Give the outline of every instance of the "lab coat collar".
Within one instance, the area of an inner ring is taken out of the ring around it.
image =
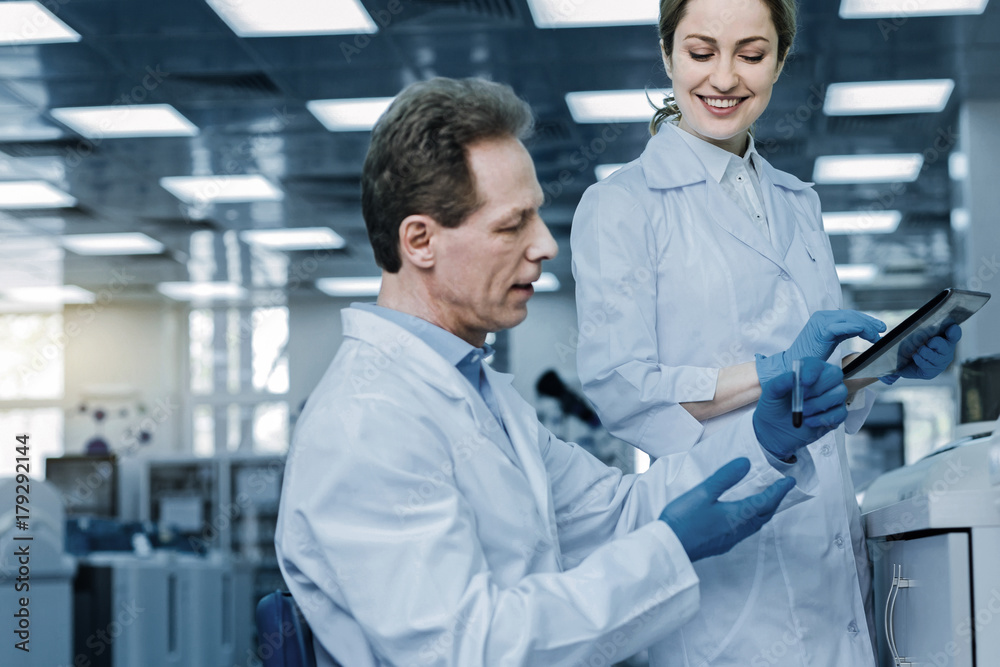
[[[763,170],[762,175],[771,183],[787,190],[798,191],[808,189],[815,184],[811,182],[804,182],[793,175],[779,170],[775,168],[766,160],[761,157],[760,162]]]
[[[524,418],[511,415],[509,406],[512,376],[494,371],[487,366],[485,368],[510,438],[499,429],[496,420],[477,390],[466,379],[459,370],[424,341],[402,326],[373,312],[356,308],[346,308],[341,311],[344,336],[356,339],[375,347],[378,358],[372,365],[376,369],[390,365],[409,371],[448,398],[466,403],[483,433],[505,453],[515,466],[525,469],[526,451],[509,425]],[[528,478],[534,488],[536,480]]]
[[[685,186],[705,181],[708,175],[703,168],[691,168],[695,164],[701,166],[700,160],[691,148],[671,128],[661,127],[657,134],[652,136],[640,157],[641,163],[648,187],[652,189],[666,189]]]

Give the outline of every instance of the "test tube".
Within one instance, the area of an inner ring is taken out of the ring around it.
[[[792,364],[792,368],[794,376],[794,381],[792,395],[792,416],[793,426],[797,428],[802,426],[803,418],[803,393],[801,381],[801,370],[802,364],[801,360],[793,360]]]

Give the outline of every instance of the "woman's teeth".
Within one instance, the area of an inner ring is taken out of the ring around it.
[[[724,99],[702,98],[708,105],[717,108],[730,108],[740,103],[741,99],[736,98]]]

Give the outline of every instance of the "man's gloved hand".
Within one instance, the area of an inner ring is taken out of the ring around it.
[[[722,467],[702,483],[669,503],[658,518],[664,521],[677,536],[692,562],[729,551],[733,546],[758,530],[770,520],[783,498],[794,485],[795,479],[788,477],[780,480],[760,493],[736,502],[719,502],[719,497],[743,478],[751,468],[748,458],[737,458]]]
[[[758,376],[761,386],[780,374],[791,371],[791,362],[796,359],[815,357],[825,361],[840,343],[852,337],[859,336],[873,343],[879,341],[879,333],[886,331],[886,326],[882,321],[860,312],[851,310],[835,310],[831,311],[818,311],[812,314],[805,326],[788,349],[784,352],[767,357],[756,355],[756,364]]]
[[[802,360],[801,379],[803,390],[803,421],[801,427],[794,427],[792,419],[791,396],[795,375],[790,372],[778,376],[763,386],[761,397],[754,411],[753,424],[757,438],[763,447],[781,460],[787,460],[800,448],[816,440],[843,422],[848,417],[845,402],[849,392],[843,381],[843,371],[838,367],[814,358],[806,358]]]
[[[953,324],[944,331],[944,335],[938,335],[931,338],[918,348],[908,365],[895,374],[879,378],[887,384],[891,384],[901,377],[912,379],[931,379],[937,376],[946,369],[954,359],[956,346],[962,335],[962,331],[959,325]]]

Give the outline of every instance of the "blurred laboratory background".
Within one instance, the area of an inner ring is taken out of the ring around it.
[[[492,338],[495,368],[508,372],[551,430],[631,473],[649,462],[605,432],[581,392],[576,372],[577,323],[569,241],[572,216],[584,189],[643,152],[653,109],[669,86],[658,51],[656,0],[172,0],[48,0],[0,3],[0,478],[0,609],[16,609],[13,504],[16,434],[29,435],[37,638],[31,656],[13,652],[5,625],[2,665],[223,666],[262,664],[253,611],[261,596],[284,587],[272,546],[283,467],[298,414],[341,342],[339,309],[354,301],[373,301],[380,282],[361,216],[360,173],[373,123],[400,88],[434,76],[481,76],[509,84],[533,107],[538,127],[528,143],[546,198],[542,213],[561,249],[545,266],[526,323]],[[1000,270],[1000,0],[802,0],[796,45],[755,132],[759,152],[775,166],[817,185],[846,303],[895,325],[945,287],[997,292]],[[847,440],[854,480],[865,511],[877,512],[913,496],[929,498],[904,531],[869,523],[869,534],[896,549],[905,533],[921,537],[997,531],[993,515],[974,509],[1000,496],[1000,452],[989,439],[1000,410],[1000,298],[995,298],[967,324],[953,368],[933,381],[885,385],[863,430]],[[968,595],[977,596],[976,572],[995,577],[974,543],[963,566],[949,540],[947,567],[966,567]],[[938,488],[940,462],[972,443],[962,463],[984,472]],[[899,581],[876,575],[884,594],[899,593]],[[968,665],[991,665],[968,650]]]

